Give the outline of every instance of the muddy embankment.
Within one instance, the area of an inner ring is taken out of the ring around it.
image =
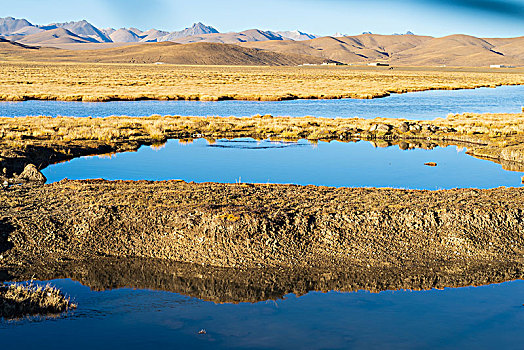
[[[154,258],[223,267],[258,268],[336,268],[353,266],[362,267],[399,268],[412,265],[435,267],[448,264],[524,263],[524,188],[500,188],[489,190],[466,189],[433,191],[357,188],[338,188],[286,185],[218,184],[214,183],[198,184],[179,181],[155,182],[134,182],[93,180],[85,181],[65,181],[43,186],[15,186],[0,192],[0,221],[2,265],[31,264],[37,261],[84,260],[102,256]]]

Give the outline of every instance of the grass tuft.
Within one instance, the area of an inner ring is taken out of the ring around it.
[[[48,284],[44,286],[34,284],[32,281],[28,284],[18,284],[4,285],[0,286],[0,317],[7,319],[15,319],[28,316],[43,315],[56,315],[71,309],[75,309],[77,305],[71,302],[70,298],[66,297],[59,289],[55,288]]]

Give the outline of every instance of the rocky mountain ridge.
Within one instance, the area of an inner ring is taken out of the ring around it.
[[[240,32],[221,33],[215,28],[199,22],[183,30],[170,32],[154,29],[143,31],[136,28],[104,28],[100,29],[85,20],[61,23],[54,23],[46,25],[36,25],[24,19],[18,19],[11,17],[0,18],[0,37],[13,41],[32,43],[40,42],[47,44],[50,39],[50,35],[64,43],[76,43],[86,40],[86,42],[107,43],[163,42],[164,41],[181,42],[181,39],[196,37],[192,40],[182,40],[182,42],[196,42],[200,41],[232,43],[256,40],[309,40],[318,36],[297,30],[293,31],[264,31],[256,29]],[[62,32],[60,38],[56,37],[56,32],[47,33],[60,28],[66,29],[69,33]],[[210,40],[198,39],[203,35],[211,35]],[[227,38],[222,40],[213,38],[213,34]],[[258,32],[259,36],[249,36],[252,31]],[[71,33],[76,36],[81,37],[80,41],[76,38],[70,38]]]

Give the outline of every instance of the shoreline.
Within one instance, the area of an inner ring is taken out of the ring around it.
[[[40,186],[15,186],[0,192],[0,208],[3,214],[0,227],[4,237],[0,243],[4,264],[29,263],[34,260],[83,260],[102,256],[128,258],[153,258],[223,267],[256,268],[260,267],[305,268],[324,268],[346,266],[375,267],[438,266],[445,262],[465,264],[490,263],[524,263],[524,210],[524,188],[468,189],[439,190],[435,191],[367,188],[338,188],[315,186],[200,183],[188,183],[181,181],[143,181],[63,180],[57,183]]]
[[[0,117],[0,171],[6,169],[0,177],[14,180],[28,164],[35,164],[39,170],[51,164],[82,156],[134,151],[143,145],[161,145],[169,139],[190,140],[204,137],[210,142],[220,138],[229,139],[247,137],[251,138],[290,141],[305,139],[311,142],[329,141],[353,142],[359,140],[373,142],[376,147],[397,145],[402,149],[420,148],[431,149],[438,146],[454,145],[467,147],[467,154],[501,164],[505,169],[524,171],[524,113],[509,114],[470,114],[454,115],[429,121],[418,121],[389,118],[364,119],[358,118],[274,117],[269,115],[242,118],[234,117],[191,117],[169,116],[92,118],[88,117]]]
[[[49,94],[17,95],[0,94],[0,102],[48,101],[73,102],[89,102],[94,103],[136,101],[193,101],[208,102],[231,101],[281,101],[304,100],[328,100],[351,99],[375,99],[384,98],[394,95],[430,91],[440,91],[473,90],[483,88],[495,88],[505,86],[522,86],[524,83],[502,83],[500,84],[491,84],[455,87],[450,86],[444,87],[428,87],[419,89],[413,88],[404,88],[397,90],[389,90],[385,92],[378,92],[369,94],[349,93],[330,95],[321,94],[317,95],[302,95],[286,94],[271,96],[249,96],[232,94],[215,96],[195,94],[187,95],[159,95],[149,94],[133,96],[105,95],[96,96],[82,95],[70,95],[66,96]]]
[[[29,99],[77,101],[142,100],[198,100],[202,101],[235,100],[273,101],[295,99],[375,98],[387,96],[393,93],[402,93],[431,90],[452,90],[524,84],[524,69],[501,71],[479,68],[452,68],[446,69],[434,67],[412,68],[396,67],[392,70],[370,67],[325,67],[309,68],[305,67],[221,66],[190,66],[118,65],[40,62],[27,62],[0,62],[0,100],[25,100]]]

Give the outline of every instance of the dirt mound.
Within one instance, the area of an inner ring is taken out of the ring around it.
[[[137,181],[64,181],[59,183],[32,187],[15,186],[0,193],[0,208],[11,229],[6,232],[13,247],[4,253],[4,263],[17,262],[24,256],[29,259],[62,259],[83,260],[99,256],[157,258],[217,266],[250,268],[265,267],[297,267],[326,268],[343,266],[400,267],[408,265],[438,266],[442,263],[522,263],[524,250],[524,214],[522,210],[524,188],[500,188],[489,190],[466,189],[433,191],[356,188],[339,188],[287,185],[218,184],[214,183],[197,184],[178,181],[157,182]]]
[[[42,174],[34,164],[28,164],[24,169],[22,173],[19,175],[19,179],[30,181],[39,182],[45,183],[47,181],[46,177]]]

